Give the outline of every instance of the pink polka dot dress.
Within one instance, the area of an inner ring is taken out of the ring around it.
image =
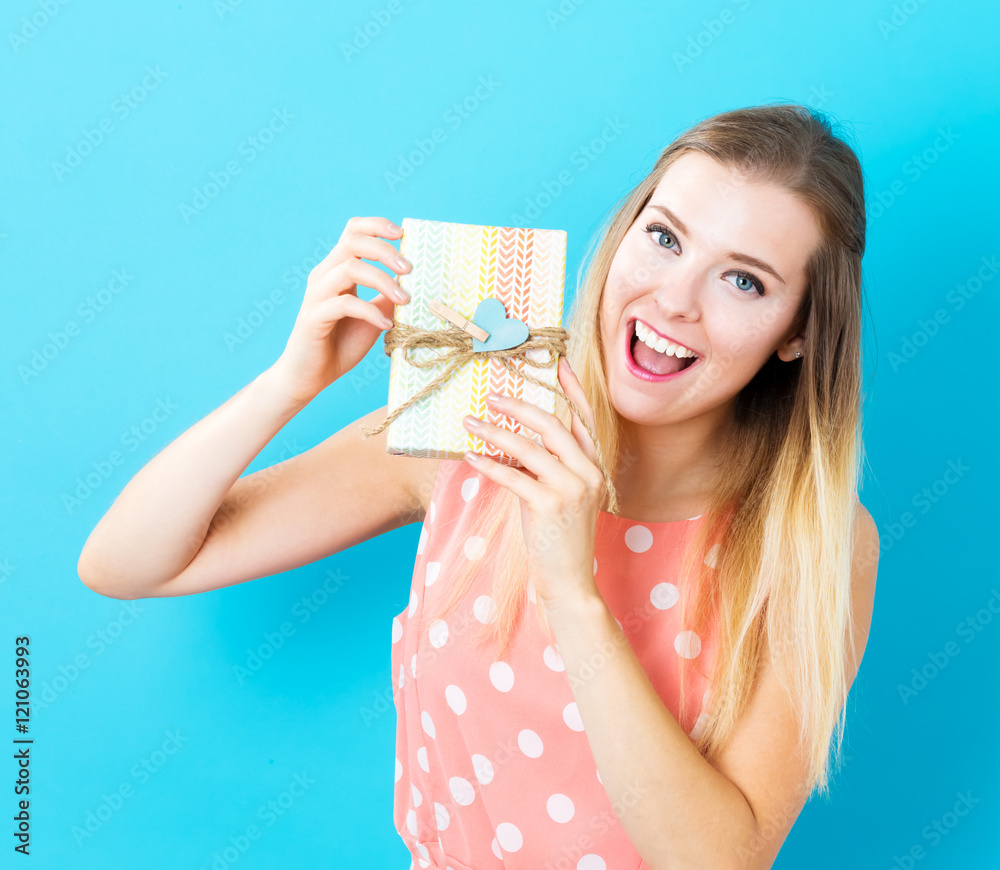
[[[441,460],[420,536],[408,604],[392,621],[391,672],[397,719],[393,823],[413,856],[410,866],[438,870],[647,870],[615,814],[601,780],[558,648],[551,644],[536,613],[534,588],[529,580],[526,605],[504,661],[495,661],[495,638],[478,647],[472,640],[498,609],[490,594],[490,555],[471,531],[475,502],[496,484],[461,460]],[[663,523],[643,523],[600,512],[595,547],[595,583],[665,705],[678,718],[680,657],[698,660],[684,678],[688,701],[681,727],[693,737],[704,722],[716,636],[700,637],[680,624],[678,576],[684,536],[692,534],[701,518]],[[436,613],[446,601],[449,581],[469,558],[484,564],[466,597],[443,619],[434,620],[421,632],[422,615]]]

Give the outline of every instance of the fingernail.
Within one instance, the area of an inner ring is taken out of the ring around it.
[[[393,321],[387,317],[383,317],[382,320],[383,326],[387,329],[391,328],[395,325]]]
[[[399,269],[404,270],[409,268],[411,264],[407,259],[401,256],[396,256],[396,263]]]
[[[387,225],[388,232],[393,233],[401,232],[402,228],[395,224],[391,222]]]

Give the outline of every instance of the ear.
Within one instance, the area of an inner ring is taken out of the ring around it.
[[[806,320],[805,306],[800,307],[785,337],[776,348],[777,355],[782,361],[789,362],[802,359],[806,352],[805,342]],[[796,357],[796,352],[799,352],[800,356]]]
[[[799,332],[789,337],[779,344],[775,351],[780,359],[785,362],[791,362],[797,360],[801,360],[805,353],[805,349],[804,332]]]

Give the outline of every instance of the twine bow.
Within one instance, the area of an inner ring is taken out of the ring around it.
[[[398,323],[384,334],[384,352],[389,357],[395,348],[402,348],[404,359],[413,366],[423,368],[448,363],[447,368],[423,389],[402,403],[378,427],[362,427],[362,433],[366,438],[380,433],[407,408],[443,385],[460,366],[476,357],[496,359],[511,373],[552,392],[564,399],[583,424],[594,443],[598,466],[604,478],[610,512],[617,515],[619,508],[616,491],[605,463],[597,437],[578,406],[569,398],[558,384],[554,387],[515,367],[511,359],[522,359],[528,364],[541,368],[550,368],[558,364],[559,355],[564,355],[568,333],[563,327],[545,327],[529,330],[528,338],[515,348],[476,352],[472,350],[473,336],[464,330],[454,327],[437,330],[427,330]],[[441,348],[442,353],[423,362],[412,359],[409,351],[418,348]],[[527,358],[527,351],[541,349],[548,351],[548,360],[543,363],[535,363]]]

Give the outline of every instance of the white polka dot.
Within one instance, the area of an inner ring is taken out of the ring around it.
[[[421,869],[422,870],[426,868],[430,867],[430,862],[422,859],[418,859],[418,864]]]
[[[598,570],[598,563],[595,556],[593,563],[593,571],[594,575],[596,575]]]
[[[693,521],[701,518],[704,514],[700,514],[694,517],[690,518],[689,517],[689,521]]]
[[[518,745],[522,752],[529,757],[536,758],[542,754],[543,750],[543,746],[542,741],[538,734],[530,729],[524,729],[518,733]]]
[[[680,656],[690,659],[696,658],[699,654],[701,649],[701,639],[694,631],[682,631],[676,637],[674,643],[675,649]]]
[[[406,826],[410,833],[415,836],[417,832],[416,821],[416,815],[414,810],[410,809],[407,813],[406,820]]]
[[[479,489],[479,479],[476,477],[469,477],[462,482],[461,489],[461,494],[464,501],[469,502],[477,493]]]
[[[491,682],[500,692],[509,692],[513,686],[514,680],[514,673],[510,665],[505,662],[499,661],[491,664],[489,670],[489,677]]]
[[[599,856],[595,854],[590,853],[581,857],[576,866],[576,870],[607,870],[606,862]]]
[[[641,553],[646,551],[652,546],[653,540],[652,532],[646,526],[636,525],[626,530],[624,537],[625,543],[629,550],[636,553]]]
[[[413,654],[411,658],[411,673],[414,678],[416,677],[417,655]]]
[[[456,714],[461,715],[465,711],[467,704],[465,695],[458,686],[451,684],[446,687],[445,693],[446,700],[449,706]]]
[[[421,862],[421,866],[430,866],[425,862],[429,861],[429,851],[423,843],[417,843],[416,846],[421,855],[425,858]]]
[[[422,796],[416,786],[411,783],[411,789],[413,804],[417,808],[422,802]]]
[[[439,574],[441,565],[440,562],[430,562],[426,564],[425,586],[432,586]]]
[[[615,621],[619,628],[623,630],[623,628],[622,624],[618,618],[615,618]]]
[[[475,616],[479,622],[486,624],[492,621],[496,618],[498,608],[492,597],[488,595],[481,595],[474,601],[473,610]]]
[[[563,823],[570,821],[573,817],[575,812],[574,804],[568,796],[558,793],[554,793],[548,799],[546,805],[547,811],[550,817],[556,822]]]
[[[536,592],[533,580],[529,578],[526,585],[526,591],[529,599],[532,603],[536,603]]]
[[[485,756],[475,753],[472,757],[472,762],[477,780],[482,784],[489,784],[492,780],[494,776],[494,768],[491,762]]]
[[[595,770],[597,777],[598,781],[603,785],[603,781],[600,774],[599,770],[596,770],[596,767]]]
[[[448,626],[445,620],[441,619],[437,619],[429,625],[428,634],[430,642],[435,648],[439,648],[447,642],[449,634]]]
[[[709,567],[715,569],[717,560],[720,550],[720,546],[717,544],[709,549],[704,559],[704,563]]]
[[[494,837],[491,843],[491,847],[493,852],[498,859],[502,860],[503,856],[498,843],[496,837]]]
[[[417,550],[417,554],[422,554],[425,548],[428,537],[428,531],[425,525],[421,530],[418,541]]]
[[[450,822],[450,817],[448,811],[442,804],[436,802],[434,803],[435,815],[435,819],[438,830],[445,830],[448,826]]]
[[[507,852],[516,852],[523,846],[523,839],[520,831],[514,824],[507,822],[501,822],[496,829],[496,839],[502,849]]]
[[[405,680],[405,676],[404,665],[400,662],[400,667],[398,681],[398,688],[403,688]]]
[[[650,600],[654,607],[661,610],[669,609],[675,605],[679,598],[679,590],[674,584],[667,582],[662,582],[655,585],[650,592]]]
[[[465,806],[472,804],[475,797],[475,790],[472,784],[467,780],[461,777],[451,777],[449,780],[449,788],[453,798],[458,805]]]
[[[433,739],[435,736],[435,728],[432,720],[428,712],[426,710],[421,713],[421,722],[423,730]]]
[[[402,765],[399,759],[397,757],[395,760],[395,782],[398,782],[402,775]]]
[[[422,746],[417,750],[416,756],[418,764],[424,772],[430,773],[429,772],[428,756],[426,747]]]
[[[702,712],[698,717],[690,732],[690,736],[694,739],[698,739],[698,738],[706,726],[709,720],[709,717],[706,713]]]
[[[543,654],[543,659],[547,667],[554,671],[560,672],[565,670],[565,665],[559,653],[550,645],[545,647]]]
[[[483,537],[473,535],[468,537],[463,545],[463,552],[466,557],[471,560],[481,558],[485,550],[485,543]]]
[[[435,503],[432,499],[429,503],[428,512],[428,516],[431,523],[433,523],[435,518],[436,512],[436,508]]]
[[[574,701],[566,705],[563,710],[563,721],[569,728],[575,731],[584,731],[584,726],[579,711],[577,703]]]
[[[403,632],[402,625],[398,617],[399,616],[394,616],[392,622],[392,643],[394,644],[398,642],[402,636]]]
[[[407,613],[408,617],[413,615],[417,605],[417,596],[415,590],[411,590],[411,592],[408,610]]]

